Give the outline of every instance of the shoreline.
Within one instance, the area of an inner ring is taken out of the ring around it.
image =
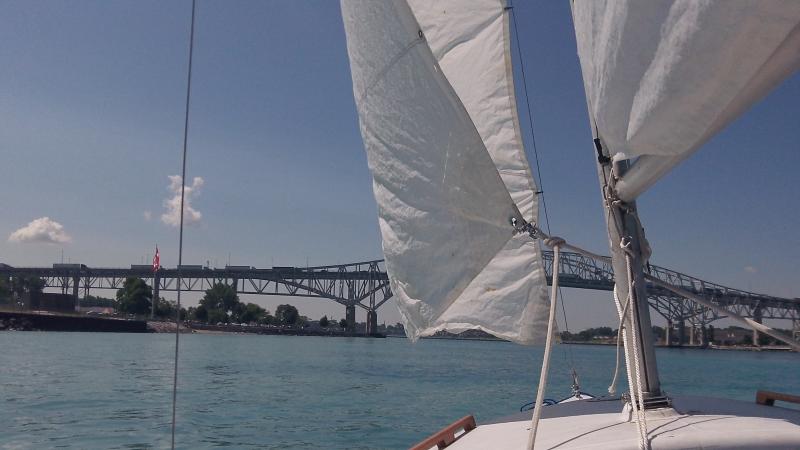
[[[181,329],[182,333],[191,333],[215,335],[230,334],[247,334],[270,335],[299,336],[342,337],[352,337],[385,338],[385,334],[377,334],[367,335],[362,333],[348,332],[344,332],[321,329],[293,328],[266,327],[260,326],[222,325],[213,325],[193,323],[182,324]],[[157,333],[174,333],[175,329],[174,322],[148,321],[148,328]]]
[[[95,317],[79,315],[46,314],[27,312],[0,311],[0,330],[15,331],[51,331],[74,332],[114,332],[137,333],[148,333],[146,321],[103,317]]]

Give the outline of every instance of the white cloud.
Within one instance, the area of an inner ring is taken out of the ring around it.
[[[147,210],[146,209],[143,213],[143,214],[145,221],[150,221],[152,217],[152,215],[151,211]]]
[[[65,232],[61,224],[47,217],[42,217],[32,221],[25,226],[15,231],[9,236],[8,241],[18,243],[37,243],[60,244],[71,242],[71,237]]]
[[[173,195],[163,201],[166,212],[161,215],[161,221],[168,225],[176,227],[180,226],[180,213],[182,177],[178,175],[172,175],[168,177],[170,181],[168,189]],[[185,186],[184,211],[184,224],[190,225],[199,223],[202,218],[202,213],[192,207],[192,201],[199,195],[199,191],[205,181],[200,177],[193,177],[192,186]]]
[[[757,273],[758,271],[758,269],[756,267],[747,265],[749,266],[747,266],[744,267],[744,271],[750,273]]]

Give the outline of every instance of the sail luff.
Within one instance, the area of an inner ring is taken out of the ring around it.
[[[361,130],[373,179],[373,189],[378,206],[383,248],[392,289],[411,338],[417,338],[429,329],[514,235],[509,219],[521,217],[464,106],[444,75],[426,42],[424,35],[405,1],[377,2],[366,0],[342,0],[341,5]]]
[[[379,211],[380,228],[390,281],[409,335],[412,339],[445,330],[455,332],[474,328],[521,343],[543,342],[549,301],[539,243],[523,235],[515,235],[510,218],[537,221],[538,209],[536,189],[524,151],[516,110],[510,53],[508,14],[504,0],[445,0],[437,2],[398,0],[386,2],[342,0],[342,8],[358,112]]]
[[[617,194],[622,201],[630,201],[636,198],[654,184],[665,174],[683,161],[731,122],[741,115],[752,105],[765,96],[783,81],[800,69],[800,22],[792,31],[770,57],[767,64],[760,69],[736,97],[732,100],[706,132],[693,146],[681,155],[670,157],[666,157],[651,155],[645,155],[639,158],[630,169],[617,183]]]
[[[444,0],[433,2],[425,0],[409,0],[409,4],[425,34],[428,42],[444,73],[466,108],[510,194],[526,220],[538,223],[538,201],[537,190],[524,149],[516,106],[511,49],[509,21],[510,12],[504,0]],[[540,244],[525,235],[513,237],[426,333],[444,330],[457,332],[469,329],[479,329],[499,337],[522,343],[539,343],[545,341],[549,300]]]

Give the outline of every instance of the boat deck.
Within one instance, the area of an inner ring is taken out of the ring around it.
[[[652,449],[718,448],[745,449],[800,449],[800,411],[733,400],[698,397],[675,397],[673,407],[648,411],[647,416],[648,434]],[[629,419],[629,414],[623,411],[622,403],[617,399],[599,399],[573,402],[544,407],[535,448],[551,449],[639,449],[637,424]],[[480,425],[453,443],[448,449],[459,450],[488,449],[519,449],[526,448],[530,425],[531,412],[526,412],[492,423]]]

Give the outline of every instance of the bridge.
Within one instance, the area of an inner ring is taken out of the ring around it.
[[[367,333],[377,330],[377,310],[392,297],[383,259],[348,264],[308,267],[286,267],[256,268],[248,266],[227,266],[223,268],[211,268],[198,265],[186,265],[171,269],[163,267],[154,273],[150,265],[133,265],[129,268],[95,268],[80,264],[54,264],[52,268],[16,267],[0,264],[0,277],[37,276],[44,280],[45,288],[57,288],[79,299],[79,294],[88,295],[91,289],[120,289],[127,277],[138,277],[147,281],[153,289],[153,297],[157,299],[162,291],[176,291],[179,278],[182,291],[203,292],[217,283],[229,284],[240,294],[313,297],[333,300],[345,307],[345,319],[350,330],[354,328],[356,307],[365,310],[367,315]],[[792,320],[795,339],[800,335],[800,300],[775,297],[726,287],[662,267],[651,265],[648,272],[663,282],[680,287],[734,313],[760,321],[764,319],[783,319]],[[677,332],[677,343],[684,344],[688,333],[689,345],[706,343],[707,337],[705,331],[710,323],[725,317],[658,286],[648,285],[648,300],[651,307],[667,321],[667,333]],[[560,284],[565,287],[609,291],[613,291],[614,277],[610,261],[596,261],[576,253],[562,252],[558,269]],[[552,283],[553,257],[552,251],[543,251],[543,257],[548,283]]]

